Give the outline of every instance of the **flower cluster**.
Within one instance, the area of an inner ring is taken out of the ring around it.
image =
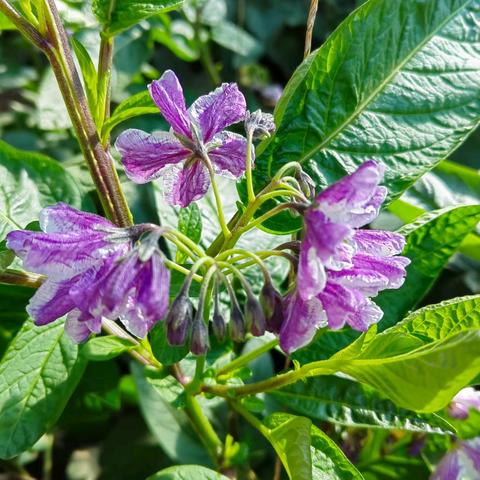
[[[280,343],[284,351],[291,352],[309,343],[318,328],[327,326],[332,329],[342,328],[346,323],[356,330],[364,331],[383,317],[383,311],[369,298],[376,296],[381,290],[399,288],[403,283],[406,274],[405,267],[410,263],[409,259],[398,255],[403,249],[405,241],[402,235],[386,231],[359,229],[376,218],[386,195],[386,188],[379,186],[383,176],[382,167],[371,160],[363,164],[351,175],[344,178],[321,192],[307,209],[304,216],[305,228],[303,240],[301,244],[296,289],[287,296],[284,311],[285,320],[280,331]]]
[[[132,334],[143,338],[150,328],[165,315],[168,305],[170,274],[163,261],[163,255],[157,247],[159,232],[155,231],[147,235],[142,243],[136,242],[141,235],[148,232],[150,226],[137,226],[129,229],[119,228],[100,216],[79,211],[67,205],[60,203],[42,210],[40,218],[41,232],[23,230],[10,232],[7,237],[7,246],[21,258],[26,269],[47,276],[46,280],[31,299],[27,311],[37,325],[45,325],[67,314],[66,331],[77,342],[83,341],[92,333],[100,333],[102,317],[114,320],[119,319]]]

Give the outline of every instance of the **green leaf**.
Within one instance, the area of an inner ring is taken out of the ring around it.
[[[117,337],[112,335],[97,337],[91,339],[81,347],[81,353],[86,359],[97,362],[109,360],[118,356],[135,347],[129,340]]]
[[[15,30],[16,28],[12,22],[2,13],[0,11],[0,31],[9,30]]]
[[[282,413],[275,413],[263,421],[270,430],[264,433],[274,447],[282,462],[291,480],[321,480],[362,480],[362,476],[346,457],[339,447],[321,430],[313,425],[309,419]]]
[[[64,334],[64,321],[58,321],[39,327],[34,326],[31,320],[27,320],[14,339],[0,362],[0,409],[3,413],[0,417],[0,458],[7,459],[15,456],[32,446],[43,434],[55,424],[82,375],[86,363],[78,354],[78,347]]]
[[[253,55],[260,50],[260,46],[255,39],[247,32],[231,22],[224,21],[212,27],[211,32],[212,40],[221,46],[239,55],[246,57]]]
[[[178,230],[189,238],[194,242],[198,244],[200,242],[202,231],[202,218],[200,210],[196,203],[191,203],[188,207],[180,209],[178,215]],[[177,249],[176,262],[181,264],[188,258],[186,254],[178,250]]]
[[[147,380],[159,393],[163,399],[176,408],[185,408],[185,391],[181,384],[171,375],[165,375],[165,373],[160,374],[156,371],[151,371],[146,369],[144,373]]]
[[[167,468],[147,478],[147,480],[188,480],[192,479],[199,480],[228,480],[226,477],[217,472],[204,467],[200,465],[183,465],[181,466],[175,466]]]
[[[444,407],[456,393],[480,373],[480,358],[478,354],[480,343],[480,296],[473,296],[456,299],[420,309],[407,317],[404,321],[376,336],[356,358],[345,358],[340,370],[360,381],[366,383],[380,391],[401,407],[420,412],[434,412]]]
[[[142,20],[159,13],[165,12],[179,8],[182,4],[184,0],[102,0],[94,0],[93,5],[93,9],[96,16],[99,21],[103,26],[103,33],[108,36],[112,36],[116,35],[122,31],[133,26]]]
[[[85,87],[85,89],[89,106],[92,112],[95,112],[97,108],[97,74],[95,66],[88,52],[79,40],[72,36],[70,39],[76,56],[79,63]]]
[[[158,322],[152,330],[149,335],[152,351],[155,357],[161,364],[169,366],[178,362],[184,358],[189,352],[189,346],[187,341],[185,345],[179,346],[171,346],[168,342],[166,335],[166,331],[165,322]]]
[[[478,124],[480,108],[480,70],[477,60],[480,35],[476,24],[480,19],[479,0],[371,0],[365,3],[345,20],[319,50],[312,53],[296,71],[287,86],[275,112],[278,129],[275,135],[259,148],[256,163],[257,184],[263,185],[284,163],[298,160],[320,188],[332,183],[352,171],[369,158],[386,166],[386,185],[391,199],[396,197],[454,150]]]
[[[107,138],[114,127],[127,120],[133,117],[148,114],[159,113],[159,108],[154,103],[148,90],[145,90],[127,99],[120,103],[111,116],[105,123],[102,128],[102,138]]]
[[[0,140],[0,240],[3,240],[9,231],[25,227],[29,223],[38,219],[39,212],[44,207],[62,201],[79,208],[83,207],[88,210],[91,206],[87,201],[82,202],[82,194],[74,178],[69,175],[60,164],[45,156],[16,149]]]
[[[133,362],[131,366],[138,392],[141,412],[151,432],[164,451],[172,460],[184,463],[200,463],[205,464],[208,460],[208,455],[190,426],[186,413],[182,410],[177,409],[170,404],[171,397],[166,398],[162,395],[162,391],[154,388],[145,377],[145,367]]]
[[[403,254],[413,261],[407,268],[407,274],[405,282],[400,289],[384,291],[374,299],[384,312],[384,318],[379,324],[380,329],[385,329],[401,320],[407,312],[415,308],[429,290],[451,257],[459,247],[464,239],[472,232],[480,221],[480,205],[478,206],[465,206],[449,208],[425,214],[412,224],[403,227],[399,232],[406,236],[407,242]]]
[[[351,427],[370,427],[386,429],[399,429],[416,432],[437,433],[455,432],[455,428],[436,414],[417,414],[411,411],[399,408],[391,401],[383,397],[381,393],[352,380],[335,376],[322,376],[314,378],[307,379],[279,390],[275,390],[270,393],[277,401],[291,409],[296,413],[316,419],[335,423]]]
[[[15,255],[13,251],[9,250],[6,246],[6,241],[4,240],[0,242],[0,273],[4,271],[6,269],[11,265],[15,258]]]

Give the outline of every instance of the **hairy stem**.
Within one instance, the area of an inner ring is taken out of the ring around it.
[[[255,200],[255,194],[253,186],[252,169],[252,162],[251,155],[252,151],[253,135],[253,130],[249,129],[247,136],[246,164],[246,172],[245,170],[246,178],[247,191],[248,197],[248,201],[251,205]]]
[[[310,5],[307,22],[307,26],[305,40],[304,55],[304,59],[309,55],[311,51],[312,39],[313,31],[318,8],[318,0],[311,0]]]
[[[113,38],[102,34],[101,38],[97,77],[98,97],[98,103],[96,117],[96,123],[100,132],[104,123],[110,116],[110,93],[111,89],[110,85],[111,81],[111,74],[113,55]],[[109,141],[108,137],[103,139],[103,146],[106,147]]]
[[[39,288],[44,281],[46,277],[42,275],[9,269],[7,269],[0,273],[0,283],[4,284],[13,285],[18,285],[31,288]]]

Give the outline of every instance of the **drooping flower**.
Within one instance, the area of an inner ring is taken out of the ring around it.
[[[405,268],[410,262],[406,257],[398,256],[403,249],[405,241],[402,235],[387,231],[359,229],[376,218],[386,195],[386,189],[379,185],[383,177],[383,169],[372,160],[360,166],[353,174],[345,177],[319,194],[304,215],[304,236],[300,250],[296,290],[287,296],[285,303],[285,319],[280,334],[280,342],[283,349],[289,353],[309,343],[318,328],[328,325],[332,330],[342,328],[346,323],[356,330],[364,331],[383,317],[383,311],[370,299],[385,289],[399,288],[403,284],[406,273]]]
[[[466,419],[469,415],[469,410],[474,409],[480,412],[480,392],[472,387],[468,387],[459,391],[452,400],[449,406],[449,413],[453,418],[460,419]]]
[[[454,448],[445,455],[431,476],[429,480],[480,480],[480,436],[471,440],[459,442]]]
[[[198,98],[187,111],[181,84],[173,71],[167,70],[159,80],[155,81],[149,86],[150,94],[164,117],[171,126],[171,131],[149,134],[140,130],[132,129],[127,130],[118,137],[115,145],[121,156],[127,174],[134,182],[145,183],[163,176],[166,198],[169,203],[183,207],[204,196],[210,186],[210,178],[206,162],[210,162],[215,173],[232,178],[239,178],[245,170],[246,146],[245,137],[224,130],[229,126],[244,119],[246,111],[245,98],[234,83],[224,84],[209,94]]]
[[[68,334],[77,342],[83,341],[92,333],[100,333],[102,316],[113,320],[120,319],[133,334],[143,337],[155,322],[162,318],[168,306],[169,272],[164,265],[162,255],[154,248],[148,256],[141,256],[142,245],[134,247],[135,242],[143,230],[141,226],[129,228],[119,228],[100,216],[79,211],[67,205],[60,203],[42,210],[40,217],[41,232],[23,230],[10,232],[7,237],[7,246],[21,258],[26,269],[47,276],[46,280],[30,300],[27,311],[37,325],[45,325],[68,313],[65,327]]]

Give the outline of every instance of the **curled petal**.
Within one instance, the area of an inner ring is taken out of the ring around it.
[[[405,244],[405,239],[403,235],[389,231],[375,230],[357,230],[354,234],[353,238],[354,244],[358,252],[373,255],[387,256],[388,257],[399,254],[403,251]]]
[[[340,223],[345,223],[353,227],[360,227],[372,221],[378,214],[379,209],[385,198],[386,194],[386,188],[378,186],[383,177],[383,166],[379,165],[373,161],[368,161],[361,165],[355,172],[343,178],[326,189],[317,196],[316,201],[318,206],[332,221]]]
[[[88,339],[92,333],[100,333],[101,329],[101,319],[92,318],[87,316],[78,309],[73,309],[67,316],[65,324],[65,331],[75,343],[82,343]]]
[[[322,291],[325,286],[327,277],[323,262],[320,259],[315,247],[311,246],[306,238],[302,244],[299,259],[297,282],[299,295],[305,300],[307,300],[315,296]]]
[[[46,207],[41,211],[39,221],[42,231],[50,234],[55,233],[72,234],[81,233],[85,234],[86,230],[94,230],[100,228],[111,228],[115,226],[104,218],[98,215],[81,211],[74,208],[64,203],[60,202],[52,206]]]
[[[105,232],[96,232],[85,235],[79,234],[72,235],[66,234],[49,234],[40,232],[24,231],[12,231],[7,236],[7,246],[14,251],[23,261],[24,267],[28,270],[53,277],[57,280],[69,278],[89,268],[100,260],[99,258],[118,248],[124,248],[120,243],[115,244],[107,242]]]
[[[480,412],[480,391],[475,390],[473,387],[468,387],[459,391],[452,400],[449,407],[449,413],[453,418],[464,419],[468,417],[470,409],[474,409]]]
[[[245,172],[246,166],[246,155],[247,143],[245,138],[240,135],[230,132],[222,132],[214,137],[211,143],[221,145],[209,152],[209,156],[214,166],[216,173],[225,176],[233,178],[238,178]],[[254,149],[252,145],[252,162],[254,158]]]
[[[313,339],[317,329],[327,325],[327,318],[321,302],[318,298],[314,297],[305,302],[296,292],[287,296],[284,302],[284,321],[280,331],[280,345],[283,351],[289,354],[306,345]]]
[[[191,116],[200,127],[204,143],[210,142],[215,135],[223,130],[227,127],[244,119],[246,112],[246,102],[244,97],[235,83],[224,84],[211,93],[200,97],[193,103],[190,109]]]
[[[56,320],[67,313],[75,307],[74,303],[68,293],[76,278],[58,282],[48,280],[42,284],[30,301],[26,309],[28,314],[32,317],[36,325],[44,325]]]
[[[162,114],[172,127],[173,131],[190,139],[192,139],[190,122],[190,118],[186,108],[185,100],[182,88],[178,79],[173,71],[167,69],[159,80],[152,82],[149,86],[149,90],[152,98],[160,110]]]
[[[173,135],[163,132],[151,135],[140,130],[130,129],[123,132],[116,140],[115,146],[122,157],[122,162],[129,178],[137,183],[147,183],[157,178],[161,175],[164,168],[170,165],[178,164],[190,156],[192,152],[183,146]]]
[[[168,203],[181,207],[185,207],[194,201],[198,200],[206,194],[210,185],[210,180],[208,172],[206,168],[200,160],[195,160],[188,162],[181,166],[174,166],[164,173],[164,187],[165,197]]]

